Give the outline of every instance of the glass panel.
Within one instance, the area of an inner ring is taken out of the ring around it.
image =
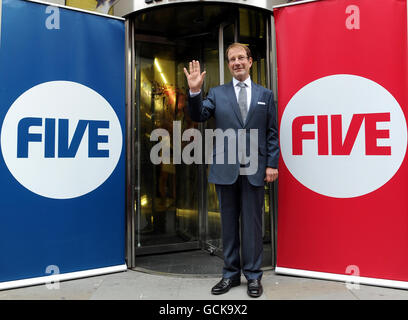
[[[208,183],[207,188],[207,223],[206,242],[210,249],[210,250],[219,255],[223,254],[222,253],[221,226],[221,219],[218,198],[216,192],[215,185],[211,183]],[[213,69],[210,75],[217,75],[217,82],[211,81],[208,85],[208,89],[215,86],[219,85],[219,59],[218,50],[213,51],[217,53],[211,57]],[[228,24],[223,28],[224,52],[234,39],[234,24]],[[233,79],[229,71],[226,59],[224,59],[224,83],[228,83]],[[210,119],[207,123],[207,128],[211,129],[215,129],[215,119]],[[207,177],[208,175],[209,166],[207,166]]]
[[[235,28],[234,24],[230,24],[224,28],[224,32],[223,36],[224,40],[224,83],[228,83],[228,82],[232,81],[232,76],[229,70],[228,62],[226,58],[225,53],[227,49],[230,44],[234,43],[235,33]]]
[[[203,89],[203,96],[207,95],[210,88],[219,84],[218,69],[218,25],[223,21],[229,21],[229,6],[205,5],[199,10],[193,6],[170,6],[136,15],[134,20],[136,43],[140,58],[136,57],[139,62],[137,68],[140,72],[137,96],[139,100],[136,104],[140,115],[138,120],[140,143],[139,151],[140,161],[140,210],[136,209],[138,217],[136,225],[137,248],[148,247],[152,249],[149,253],[153,253],[156,246],[178,244],[200,240],[205,240],[207,221],[203,215],[207,213],[206,188],[205,165],[170,164],[153,165],[150,159],[150,153],[157,141],[150,141],[151,132],[155,129],[163,128],[173,137],[173,124],[176,120],[181,134],[191,127],[203,131],[206,125],[195,123],[188,117],[186,95],[188,87],[183,70],[191,60],[200,60],[203,69],[208,72]],[[214,223],[210,233],[220,237],[220,226]],[[181,150],[191,141],[181,141]],[[175,142],[171,139],[170,147],[173,151]],[[169,250],[178,249],[175,245]],[[159,251],[167,250],[162,247]]]
[[[239,8],[239,30],[238,41],[242,43],[248,44],[251,50],[253,58],[253,63],[250,74],[252,81],[264,87],[267,87],[266,74],[267,74],[266,69],[267,68],[266,61],[266,23],[267,16],[262,12],[245,8]],[[273,214],[273,208],[270,208],[270,194],[269,185],[265,185],[265,203],[263,219],[263,230],[264,252],[263,267],[272,265],[272,250],[271,245],[272,241],[271,232],[271,214]]]
[[[246,8],[239,8],[239,36],[241,40],[248,38],[253,39],[257,39],[265,41],[266,30],[265,23],[266,25],[265,15],[263,12]]]
[[[140,237],[139,247],[164,244],[171,244],[198,240],[198,193],[200,189],[198,183],[198,171],[196,165],[174,164],[173,157],[174,143],[181,143],[173,140],[174,130],[182,132],[195,126],[187,115],[186,108],[185,77],[183,71],[184,63],[179,62],[180,57],[176,46],[164,46],[157,43],[139,43],[140,49],[140,99],[139,103],[140,147],[141,172],[140,177],[140,198],[141,216],[140,223],[137,227]],[[156,129],[164,129],[170,136],[168,145],[161,140],[163,147],[169,147],[171,154],[171,164],[162,163],[157,165],[152,163],[150,155],[153,147],[160,141],[151,141],[151,132]]]

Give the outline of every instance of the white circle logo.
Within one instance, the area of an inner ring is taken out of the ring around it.
[[[122,131],[118,118],[110,104],[99,94],[93,90],[79,83],[64,81],[54,81],[38,85],[25,92],[12,104],[3,122],[1,133],[1,148],[4,160],[9,170],[18,182],[31,191],[45,197],[57,199],[69,199],[84,195],[94,190],[103,184],[113,172],[119,160],[122,148]]]
[[[288,103],[281,118],[280,133],[281,154],[285,164],[293,176],[306,187],[322,195],[339,198],[349,198],[362,196],[378,189],[388,182],[398,170],[405,156],[407,144],[407,129],[405,117],[399,104],[387,90],[373,81],[359,76],[342,74],[321,78],[308,84],[296,93]]]

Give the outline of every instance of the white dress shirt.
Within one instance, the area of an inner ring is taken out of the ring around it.
[[[251,80],[250,76],[244,81],[242,81],[246,84],[247,100],[247,109],[249,112],[249,109],[251,101],[251,88],[252,90],[251,84]],[[237,83],[241,82],[234,78],[233,78],[233,85],[237,101],[238,101],[239,92],[241,88],[237,85]],[[193,93],[192,93],[190,89],[190,96],[193,97],[198,95],[201,93],[201,89],[199,92]]]

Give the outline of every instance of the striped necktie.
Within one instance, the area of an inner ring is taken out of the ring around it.
[[[240,89],[238,96],[238,102],[242,118],[245,123],[248,111],[247,108],[247,99],[246,84],[242,82],[240,82],[236,85],[241,88]]]

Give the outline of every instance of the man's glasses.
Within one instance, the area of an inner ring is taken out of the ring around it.
[[[246,56],[238,56],[238,58],[233,58],[229,59],[229,63],[233,63],[237,61],[242,62],[247,59],[249,58]]]

